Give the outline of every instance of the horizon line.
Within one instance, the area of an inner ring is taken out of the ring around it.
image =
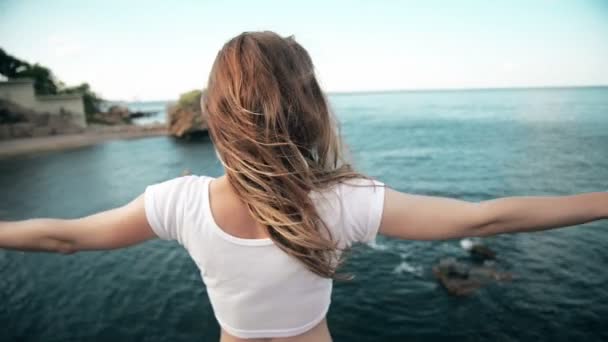
[[[606,84],[578,85],[556,85],[534,86],[507,86],[503,87],[497,86],[484,87],[442,88],[414,88],[394,89],[372,90],[337,91],[325,91],[324,93],[328,95],[334,95],[338,96],[364,94],[400,93],[415,92],[444,92],[467,91],[489,91],[512,90],[530,90],[553,89],[574,89],[597,88],[608,88],[608,83]],[[121,102],[125,103],[142,102],[166,102],[177,101],[179,97],[172,99],[140,100],[103,100],[106,102]]]
[[[604,88],[608,87],[608,83],[606,84],[574,85],[553,85],[531,86],[503,86],[476,87],[432,88],[410,88],[396,89],[374,90],[341,91],[327,91],[326,94],[331,95],[346,95],[365,94],[388,93],[422,92],[441,92],[464,91],[489,91],[512,90],[559,89],[586,88]]]

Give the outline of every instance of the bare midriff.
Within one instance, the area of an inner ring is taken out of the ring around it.
[[[226,331],[222,330],[220,340],[220,342],[333,342],[327,325],[326,319],[324,319],[311,329],[304,333],[296,336],[277,338],[268,338],[246,339],[236,337],[229,334]]]

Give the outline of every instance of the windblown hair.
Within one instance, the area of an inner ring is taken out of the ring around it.
[[[309,195],[311,191],[318,191],[349,178],[360,177],[344,159],[341,141],[337,124],[331,113],[328,102],[315,77],[313,64],[308,52],[291,37],[284,38],[272,32],[245,32],[227,42],[219,52],[213,65],[206,92],[202,99],[202,107],[207,119],[211,137],[222,161],[230,184],[245,203],[254,219],[265,227],[274,243],[285,252],[297,258],[311,271],[323,277],[334,278],[341,259],[338,247],[326,225],[319,216]]]

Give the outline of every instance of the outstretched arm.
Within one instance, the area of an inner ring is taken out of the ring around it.
[[[33,251],[39,251],[56,252],[68,254],[83,250],[101,250],[125,247],[156,237],[149,225],[145,215],[143,194],[131,202],[121,207],[77,219],[35,219],[11,222],[0,222],[0,248]]]
[[[478,202],[469,202],[455,199],[402,193],[386,188],[384,210],[380,227],[380,234],[406,239],[419,240],[431,240],[457,238],[471,236],[485,236],[508,233],[543,230],[580,224],[596,220],[608,218],[608,193],[596,192],[565,196],[534,196],[508,197]]]

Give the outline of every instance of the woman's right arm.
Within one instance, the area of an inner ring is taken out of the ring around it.
[[[608,192],[597,192],[563,196],[533,196],[507,197],[478,202],[470,202],[448,198],[418,195],[403,193],[387,188],[385,192],[384,209],[379,230],[381,234],[404,239],[419,240],[433,240],[457,238],[473,236],[485,236],[509,233],[544,230],[581,224],[596,220],[608,218]]]
[[[146,218],[144,204],[144,196],[143,194],[124,206],[76,219],[61,219],[43,218],[9,222],[0,221],[0,249],[10,249],[26,251],[37,251],[54,252],[68,254],[86,250],[102,250],[115,249],[130,246],[156,237]]]

